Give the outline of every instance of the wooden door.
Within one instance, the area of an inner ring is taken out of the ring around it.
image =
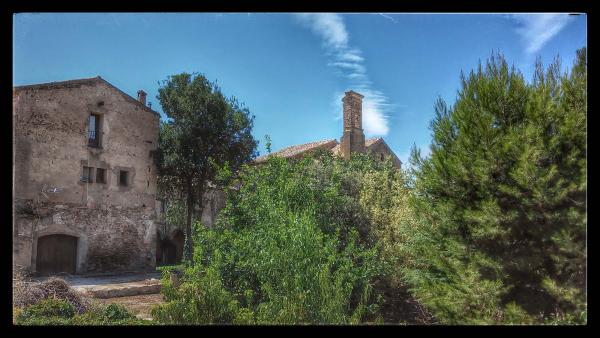
[[[76,270],[77,242],[77,238],[72,236],[58,234],[56,235],[49,235],[38,238],[36,268],[37,272],[41,274],[52,274],[64,272],[65,273],[74,274]]]

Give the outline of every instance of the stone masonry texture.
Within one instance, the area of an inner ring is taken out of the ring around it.
[[[157,180],[153,152],[158,145],[159,115],[139,102],[102,79],[94,78],[13,88],[13,156],[14,170],[13,193],[14,198],[13,263],[36,272],[36,256],[38,239],[50,235],[64,235],[77,237],[76,273],[149,270],[154,268],[156,243],[155,206]],[[100,147],[88,146],[90,114],[98,117]],[[92,183],[82,180],[86,167],[91,168]],[[127,185],[120,185],[120,171],[127,171]],[[96,177],[104,169],[104,183],[98,182]]]

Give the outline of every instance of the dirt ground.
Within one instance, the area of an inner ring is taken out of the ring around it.
[[[115,303],[124,305],[126,307],[139,318],[146,319],[152,319],[151,310],[154,305],[164,302],[161,294],[148,294],[146,295],[141,295],[121,297],[104,299],[95,299],[99,302],[105,304]]]

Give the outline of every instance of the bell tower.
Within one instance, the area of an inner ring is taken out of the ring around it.
[[[341,154],[343,158],[350,158],[351,153],[357,152],[360,153],[365,153],[365,138],[362,127],[362,100],[364,96],[351,90],[347,92],[342,100],[343,104],[343,133],[340,144]]]

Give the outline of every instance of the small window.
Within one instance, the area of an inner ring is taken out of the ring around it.
[[[105,174],[106,176],[106,170],[102,168],[96,168],[96,183],[106,183]]]
[[[91,147],[100,147],[100,121],[100,116],[95,114],[91,114],[89,118],[88,127],[88,145]]]
[[[128,181],[128,171],[121,170],[119,173],[119,185],[122,186],[127,186],[129,182]]]
[[[91,167],[84,166],[83,169],[83,174],[81,178],[81,181],[84,182],[92,183],[93,182],[92,178],[92,174],[93,168]]]

